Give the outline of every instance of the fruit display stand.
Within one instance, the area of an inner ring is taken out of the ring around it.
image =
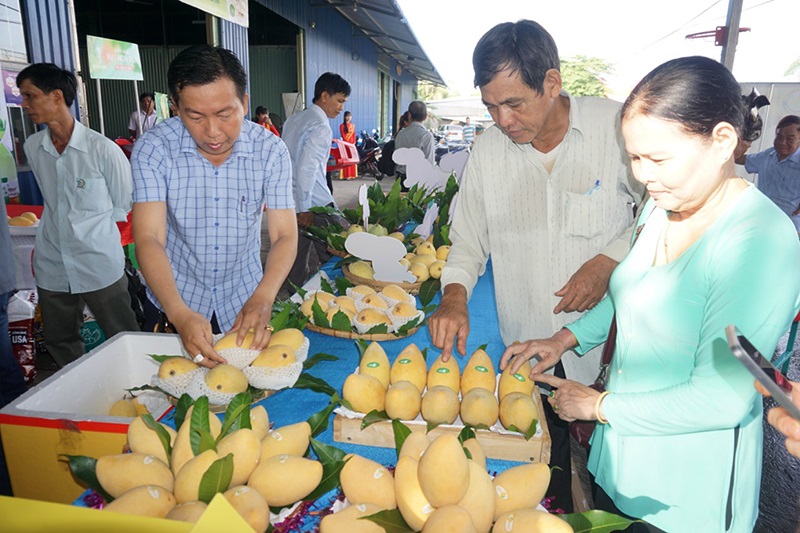
[[[366,285],[378,291],[390,284],[396,285],[402,288],[412,294],[418,294],[422,283],[418,282],[411,283],[405,282],[386,282],[357,276],[350,271],[346,264],[341,269],[343,275],[351,282],[355,285]]]

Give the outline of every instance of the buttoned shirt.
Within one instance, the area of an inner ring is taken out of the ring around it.
[[[102,289],[117,281],[123,275],[124,259],[117,222],[124,221],[131,207],[131,168],[123,152],[114,142],[74,120],[74,128],[68,144],[60,155],[54,146],[48,129],[29,136],[24,148],[44,200],[44,211],[37,231],[33,264],[37,285],[50,291],[80,293]]]
[[[782,161],[778,161],[776,148],[770,148],[761,152],[746,156],[745,168],[749,173],[758,173],[757,187],[786,213],[791,216],[793,212],[800,208],[800,148]]]
[[[204,157],[179,118],[175,117],[163,122],[136,143],[132,157],[134,184],[134,202],[165,202],[167,211],[166,252],[172,267],[177,288],[184,302],[193,310],[209,318],[215,313],[221,328],[226,331],[231,328],[236,316],[262,279],[263,269],[260,257],[261,243],[261,224],[264,204],[269,209],[292,209],[294,205],[291,189],[291,165],[286,147],[278,137],[267,132],[261,125],[245,120],[231,153],[221,166],[216,167]],[[157,299],[148,289],[149,299],[159,306]]]
[[[138,114],[141,120],[142,133],[146,132],[156,125],[158,116],[155,110],[149,115],[146,115],[145,112],[140,110]],[[138,131],[137,111],[133,111],[130,116],[129,120],[128,129],[132,131]]]
[[[549,337],[566,323],[578,317],[578,313],[552,313],[560,299],[554,295],[585,262],[600,253],[620,261],[629,248],[628,237],[623,235],[633,222],[630,203],[641,199],[641,187],[628,171],[627,158],[623,157],[618,117],[620,104],[611,100],[596,98],[570,98],[569,126],[551,172],[547,172],[532,145],[515,143],[494,126],[476,139],[461,182],[450,232],[452,247],[442,277],[442,284],[461,283],[470,294],[490,255],[492,260],[499,323],[504,343]],[[591,383],[598,373],[599,349],[579,359],[570,351],[562,359],[567,377],[584,383]]]
[[[425,158],[434,164],[434,148],[433,135],[419,122],[412,121],[409,125],[398,132],[395,141],[395,150],[402,148],[417,148],[421,149]],[[406,173],[406,166],[397,164],[397,171],[401,173]]]
[[[326,176],[327,163],[330,156],[332,133],[329,119],[320,106],[313,104],[308,108],[289,117],[283,127],[282,138],[288,149],[291,159],[293,171],[293,188],[295,208],[298,213],[308,211],[311,207],[335,204],[334,199],[327,185]]]

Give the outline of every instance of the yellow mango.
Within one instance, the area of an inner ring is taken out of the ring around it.
[[[531,425],[534,419],[538,420],[539,415],[537,406],[531,395],[520,392],[511,392],[504,397],[500,404],[499,416],[502,424],[507,430],[513,426],[522,432],[527,432]]]
[[[387,326],[391,326],[391,320],[386,313],[380,310],[371,308],[365,308],[356,316],[355,321],[366,326],[373,326],[381,324],[386,324]]]
[[[137,412],[137,416],[140,416],[144,414],[150,414],[147,408],[144,404],[140,403],[138,398],[134,397],[132,400]]]
[[[187,522],[192,523],[196,523],[200,518],[207,508],[207,504],[201,501],[191,501],[177,504],[166,516],[167,519]]]
[[[296,456],[289,456],[284,454],[270,458],[260,464],[251,475],[247,485],[261,493],[270,506],[284,506],[295,503],[309,495],[319,484],[322,478],[323,470],[320,462]]]
[[[430,275],[428,266],[422,262],[418,261],[412,261],[409,266],[409,270],[416,278],[416,282],[421,283],[429,279]]]
[[[213,450],[206,450],[186,463],[181,469],[175,479],[175,488],[174,493],[176,500],[180,503],[189,501],[198,500],[198,496],[199,486],[203,476],[211,465],[213,463],[221,457]]]
[[[519,392],[525,394],[530,397],[533,394],[535,383],[530,379],[531,365],[529,361],[525,361],[515,374],[510,373],[511,366],[509,364],[501,374],[498,385],[498,397],[501,401],[508,394],[512,392]]]
[[[461,383],[461,389],[462,395],[465,394],[475,387],[481,387],[494,393],[496,385],[496,375],[494,366],[488,354],[483,349],[477,349],[470,358],[462,374]]]
[[[274,332],[271,335],[267,346],[278,345],[287,345],[294,351],[298,350],[303,345],[305,338],[301,330],[294,328],[288,328]]]
[[[413,343],[406,346],[397,357],[392,365],[390,375],[390,382],[393,384],[400,381],[409,381],[415,385],[421,391],[425,390],[427,379],[427,365],[424,356],[418,347]]]
[[[245,335],[243,340],[240,346],[237,346],[236,341],[240,332],[236,331],[227,333],[214,344],[213,347],[215,351],[220,352],[221,350],[239,348],[249,349],[254,341],[255,335],[254,329],[250,328]]]
[[[268,504],[262,495],[256,490],[243,485],[235,485],[222,494],[224,497],[256,533],[264,533],[269,526],[270,512]]]
[[[496,503],[495,502],[494,487],[491,476],[487,473],[486,468],[474,460],[468,460],[470,476],[468,488],[458,505],[467,511],[476,530],[480,533],[486,533],[490,530],[494,520]]]
[[[457,505],[452,504],[438,508],[430,515],[423,528],[421,533],[477,533],[469,514],[465,509]]]
[[[430,440],[425,431],[412,431],[412,433],[407,436],[401,447],[400,452],[398,457],[408,456],[416,460],[419,460],[424,452],[430,444]]]
[[[450,357],[447,362],[443,362],[441,355],[433,362],[427,376],[427,386],[432,387],[441,385],[452,389],[457,393],[459,392],[461,375],[459,367],[455,357]]]
[[[446,261],[449,255],[450,250],[450,246],[448,245],[443,245],[438,248],[437,247],[436,254],[437,260],[439,260]]]
[[[260,405],[250,408],[250,419],[251,427],[261,441],[268,433],[270,424],[268,413],[264,407]]]
[[[349,290],[353,293],[363,296],[367,296],[371,294],[377,294],[377,292],[372,288],[366,285],[357,285]]]
[[[405,290],[398,286],[394,284],[388,284],[381,289],[381,294],[387,298],[404,302],[408,300],[408,294]]]
[[[435,255],[427,254],[418,254],[413,258],[409,260],[412,265],[417,264],[421,264],[425,266],[425,269],[429,271],[430,266],[437,261]]]
[[[544,496],[550,481],[550,471],[548,465],[543,463],[531,463],[510,468],[500,473],[494,478],[493,483],[495,490],[495,499],[496,503],[495,516],[496,521],[503,514],[521,509],[535,508],[540,502]]]
[[[110,503],[104,506],[103,510],[120,513],[159,518],[165,518],[169,512],[173,509],[176,504],[176,499],[166,488],[155,485],[141,485],[133,488],[120,496]]]
[[[418,256],[421,255],[432,255],[435,259],[436,255],[436,247],[430,242],[426,241],[421,243],[416,247],[415,252]]]
[[[128,427],[127,434],[127,439],[128,445],[132,452],[147,455],[153,455],[165,464],[169,465],[169,459],[162,443],[156,432],[147,426],[142,417],[136,417]],[[176,432],[170,427],[159,423],[167,432],[170,436],[170,445],[174,444],[176,436]]]
[[[419,314],[419,310],[417,309],[415,305],[407,302],[400,302],[393,307],[391,311],[395,317],[408,318],[415,317]]]
[[[312,301],[315,299],[318,301],[322,309],[326,310],[334,299],[336,295],[323,291],[319,291],[312,294],[307,295],[307,299]]]
[[[343,309],[348,311],[355,316],[358,312],[355,306],[355,301],[352,297],[348,296],[337,296],[332,302],[331,307],[335,306]]]
[[[326,312],[326,317],[329,323],[333,325],[333,320],[337,313],[341,313],[345,315],[348,320],[352,323],[353,318],[358,314],[345,308],[341,308],[336,306],[331,306]]]
[[[297,362],[293,349],[287,345],[274,344],[261,351],[251,364],[253,367],[270,367],[275,368],[288,366]]]
[[[428,501],[436,508],[451,504],[455,504],[462,499],[466,492],[469,482],[469,467],[468,460],[457,437],[453,434],[445,433],[436,438],[428,447],[419,462],[418,476],[421,488]]]
[[[393,419],[408,420],[413,420],[419,415],[421,407],[421,395],[419,390],[413,383],[406,381],[399,381],[389,387],[386,394],[385,405],[385,410],[388,416]]]
[[[462,397],[460,408],[461,420],[467,425],[476,426],[483,425],[490,427],[497,422],[499,411],[499,406],[496,398],[493,393],[480,387],[476,387],[466,393]]]
[[[162,362],[159,367],[158,376],[161,379],[166,379],[180,375],[194,370],[198,368],[198,365],[189,359],[181,356],[175,356],[173,357],[169,357]]]
[[[365,261],[356,261],[348,265],[348,269],[350,273],[354,276],[361,278],[370,280],[374,279],[374,271],[372,268],[371,264]]]
[[[29,220],[34,223],[38,222],[39,220],[38,216],[34,213],[29,211],[27,211],[18,216],[26,218]]]
[[[415,531],[421,530],[434,508],[425,496],[421,488],[418,475],[418,461],[410,456],[403,456],[398,459],[395,471],[395,491],[397,502],[397,507],[407,524]]]
[[[133,488],[142,485],[157,485],[163,487],[171,493],[174,485],[174,478],[168,466],[163,462],[151,455],[136,453],[101,456],[96,463],[96,476],[99,483],[108,494],[116,498]]]
[[[230,394],[235,394],[246,391],[248,387],[247,377],[241,370],[231,365],[225,364],[219,364],[210,370],[205,377],[205,383],[210,389],[221,393]]]
[[[109,416],[134,418],[138,416],[138,413],[136,407],[130,399],[121,399],[112,404],[109,410]]]
[[[556,533],[574,533],[573,528],[563,520],[552,514],[532,508],[527,508],[505,513],[497,519],[491,533],[510,533],[514,532],[523,533],[539,532]]]
[[[351,454],[346,457],[346,462],[340,473],[340,480],[342,489],[348,501],[352,504],[364,504],[369,503],[377,505],[381,509],[395,509],[396,505],[394,479],[391,473],[381,464],[358,455]]]
[[[173,473],[176,477],[181,468],[190,460],[195,457],[191,448],[190,439],[191,418],[193,414],[193,405],[187,411],[183,424],[180,427],[174,440],[170,465]],[[218,417],[214,414],[209,412],[208,418],[212,437],[216,438],[219,434],[221,430],[221,423]]]
[[[15,216],[8,219],[8,226],[31,226],[35,223],[28,218],[21,216]]]
[[[446,266],[446,262],[441,260],[437,260],[429,265],[429,271],[430,277],[436,279],[440,279],[443,272],[443,268]]]
[[[485,470],[486,468],[486,457],[484,449],[475,437],[468,439],[463,442],[463,447],[467,449],[470,453],[471,459],[477,463]]]
[[[231,486],[241,485],[246,483],[250,475],[259,463],[262,449],[261,442],[254,430],[245,428],[242,428],[227,435],[221,439],[217,446],[217,452],[220,457],[226,457],[229,453],[233,454],[233,459],[234,465],[232,478],[230,482]]]
[[[273,430],[261,440],[261,449],[260,462],[263,462],[269,458],[285,454],[296,456],[304,456],[310,444],[311,432],[311,428],[307,421],[301,421],[301,422],[277,428]]]
[[[325,516],[320,523],[319,533],[385,533],[384,528],[369,520],[360,518],[372,515],[383,510],[379,506],[372,504],[355,504],[335,513]]]
[[[424,420],[435,424],[452,424],[458,416],[459,412],[459,402],[457,394],[448,387],[442,386],[430,387],[422,398],[421,407],[421,412]]]
[[[351,374],[346,378],[343,388],[343,398],[349,402],[353,410],[366,414],[373,410],[384,411],[385,403],[386,390],[378,379],[369,375],[361,374]]]
[[[389,307],[388,303],[378,294],[372,294],[366,296],[361,300],[363,304],[383,310],[388,311]]]
[[[359,373],[372,376],[379,380],[385,389],[388,388],[390,381],[390,364],[387,356],[382,346],[377,342],[372,342],[368,346],[363,355],[359,364]]]

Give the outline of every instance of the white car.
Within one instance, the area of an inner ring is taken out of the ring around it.
[[[447,142],[451,142],[455,141],[458,142],[463,141],[463,127],[459,125],[441,125],[438,130],[439,136],[443,138]]]

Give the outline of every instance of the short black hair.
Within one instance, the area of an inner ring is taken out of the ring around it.
[[[171,62],[168,69],[167,78],[170,95],[175,105],[178,104],[180,91],[189,86],[200,86],[212,83],[223,77],[230,79],[235,85],[239,98],[243,103],[247,85],[247,76],[241,62],[231,51],[221,47],[214,47],[204,44],[189,47],[180,52]]]
[[[421,122],[427,118],[427,107],[425,103],[421,101],[415,100],[410,103],[408,108],[408,112],[412,121]]]
[[[550,69],[560,70],[560,63],[557,46],[551,35],[539,24],[533,21],[524,19],[514,23],[502,23],[489,30],[478,42],[473,54],[474,82],[475,87],[486,86],[500,71],[507,70],[519,73],[521,80],[539,94],[543,94],[545,74]]]
[[[144,100],[144,99],[148,97],[152,99],[153,100],[155,100],[154,94],[151,92],[144,92],[140,94],[139,99],[140,102]]]
[[[269,114],[269,113],[268,109],[264,106],[257,106],[254,112],[256,116],[260,115]]]
[[[325,92],[332,96],[339,93],[344,94],[347,98],[351,92],[351,88],[349,84],[346,80],[336,73],[326,72],[319,77],[315,84],[313,102],[317,102],[321,97],[323,92]]]
[[[794,115],[787,115],[781,119],[778,123],[776,127],[776,131],[788,126],[795,125],[800,131],[800,116]]]
[[[75,75],[71,72],[51,63],[37,63],[28,66],[17,75],[16,82],[18,87],[27,80],[39,89],[46,94],[50,94],[53,90],[60,90],[63,96],[64,101],[67,107],[70,107],[74,101],[77,90],[77,81]]]

